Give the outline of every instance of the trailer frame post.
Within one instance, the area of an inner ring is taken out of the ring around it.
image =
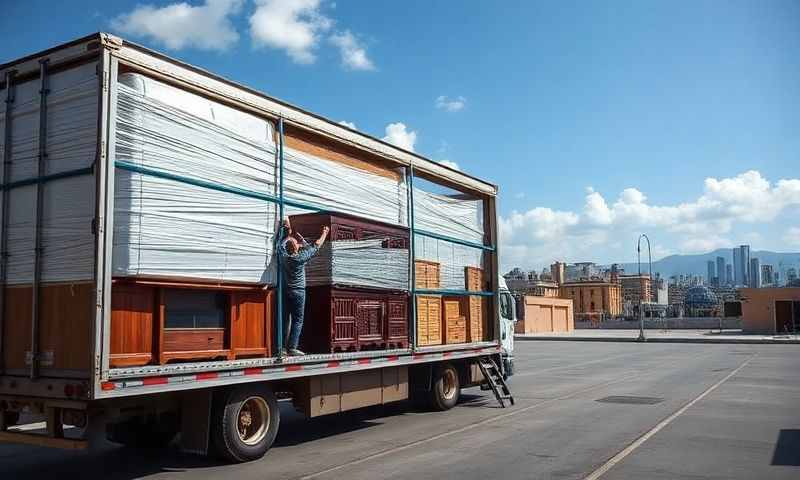
[[[283,286],[282,261],[279,251],[280,245],[276,242],[275,254],[276,258],[276,283],[277,287],[276,314],[276,355],[279,359],[283,357],[283,319],[284,315],[283,294],[284,284]],[[278,154],[278,183],[279,187],[278,198],[278,203],[279,215],[276,235],[280,235],[284,218],[284,122],[283,117],[279,117],[278,122],[279,135]]]
[[[416,294],[415,241],[413,181],[414,173],[413,165],[407,166],[408,188],[408,207],[407,211],[408,215],[409,237],[409,298],[410,302],[409,341],[412,347],[412,351],[417,351],[417,346],[416,335],[417,331]]]
[[[47,69],[49,58],[39,60],[40,68],[40,91],[38,142],[38,157],[35,208],[34,239],[34,268],[32,284],[31,317],[31,331],[30,350],[31,354],[30,379],[36,379],[39,375],[40,350],[39,346],[40,328],[40,296],[42,265],[42,231],[44,192],[44,183],[42,177],[46,174],[47,162],[47,96],[49,92],[48,85],[48,73]]]
[[[0,181],[2,187],[2,198],[0,208],[0,374],[5,371],[4,353],[5,333],[5,310],[8,254],[7,249],[8,231],[8,213],[9,191],[5,184],[9,183],[12,146],[12,106],[15,100],[14,93],[14,79],[16,71],[12,69],[6,72],[5,80],[6,84],[6,91],[4,125],[4,140],[2,174]]]

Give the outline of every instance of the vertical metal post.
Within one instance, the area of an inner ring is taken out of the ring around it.
[[[2,204],[0,208],[0,323],[0,373],[4,372],[4,343],[5,339],[4,328],[8,253],[7,249],[8,229],[8,210],[9,192],[8,188],[2,188]],[[9,184],[12,146],[12,108],[14,101],[14,83],[15,70],[8,70],[6,74],[6,91],[4,125],[3,163],[2,170],[3,174],[0,184]]]
[[[407,198],[408,206],[407,210],[409,231],[409,298],[410,304],[409,339],[413,350],[416,350],[417,344],[416,337],[417,331],[416,292],[415,245],[414,212],[413,175],[413,165],[407,166],[407,174],[408,180],[407,184],[408,192]]]
[[[274,253],[276,257],[277,310],[276,321],[276,339],[277,355],[279,358],[283,356],[283,295],[283,286],[282,259],[276,248]],[[278,230],[279,234],[284,217],[284,122],[282,116],[278,121],[279,136],[278,167],[279,200],[278,205],[279,209]]]
[[[644,333],[644,315],[642,301],[644,294],[644,282],[641,273],[641,239],[645,238],[648,248],[649,272],[651,287],[652,289],[652,269],[651,252],[649,239],[646,234],[641,234],[638,239],[637,244],[637,253],[638,273],[640,280],[639,312],[640,328],[638,340],[643,342],[647,340]]]
[[[42,228],[44,193],[44,185],[41,178],[46,174],[47,156],[47,106],[48,84],[47,71],[48,59],[41,59],[40,64],[40,91],[38,145],[38,158],[35,208],[34,241],[34,269],[32,289],[31,320],[31,352],[30,379],[36,379],[39,375],[39,362],[40,298],[42,262]]]

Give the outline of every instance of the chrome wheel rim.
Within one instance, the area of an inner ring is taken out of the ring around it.
[[[237,416],[237,432],[241,441],[247,445],[255,445],[262,441],[265,437],[270,421],[270,415],[266,400],[261,397],[255,396],[248,398],[244,401],[239,409]]]
[[[450,400],[456,395],[457,387],[457,381],[454,370],[449,369],[447,371],[446,369],[442,378],[442,383],[443,395],[445,399]]]

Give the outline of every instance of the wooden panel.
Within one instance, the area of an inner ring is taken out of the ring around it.
[[[416,288],[427,289],[440,289],[440,263],[424,260],[415,260],[415,282]]]
[[[341,411],[381,404],[382,402],[382,377],[380,369],[374,369],[360,372],[346,373],[341,375]]]
[[[444,314],[443,326],[445,337],[445,343],[464,343],[467,341],[466,320],[461,311],[462,299],[455,297],[444,297],[442,301]]]
[[[467,328],[467,341],[474,342],[483,341],[484,335],[484,314],[485,310],[484,306],[486,302],[484,298],[476,296],[471,296],[462,298],[462,311],[466,318]]]
[[[133,284],[115,283],[112,287],[112,303],[110,345],[111,350],[110,361],[112,367],[122,366],[145,365],[151,361],[153,353],[153,331],[154,313],[156,305],[156,289],[150,286]]]
[[[387,168],[381,164],[379,157],[373,157],[365,152],[321,138],[307,132],[288,127],[285,133],[285,143],[287,147],[307,153],[317,157],[336,162],[371,173],[398,181],[402,178],[399,170]]]
[[[383,339],[383,332],[385,312],[385,302],[378,300],[362,300],[357,301],[356,312],[356,316],[358,339],[360,345],[366,342],[381,342]]]
[[[39,371],[43,375],[58,375],[58,371],[70,370],[74,374],[83,371],[88,377],[91,363],[91,324],[93,320],[93,285],[89,283],[43,284],[40,291],[39,351],[46,357],[52,357],[52,364],[42,364]],[[5,365],[7,369],[29,369],[25,361],[26,355],[31,349],[31,323],[32,287],[28,286],[6,288],[4,351]]]
[[[232,292],[231,297],[231,348],[236,356],[271,355],[272,310],[274,303],[274,290],[254,292]]]
[[[483,291],[483,270],[477,267],[465,266],[465,289],[468,291]]]
[[[206,350],[215,351],[224,349],[224,344],[225,328],[210,328],[208,329],[165,329],[163,334],[164,342],[163,347],[165,352],[196,351],[201,351]]]
[[[408,367],[393,367],[381,369],[383,381],[382,400],[383,404],[407,399],[409,394],[408,383]]]
[[[341,399],[340,374],[316,376],[309,378],[309,396],[306,414],[308,418],[334,413],[338,413],[341,409]]]
[[[30,351],[32,290],[31,286],[15,286],[6,288],[4,328],[5,332],[2,340],[4,344],[3,352],[5,368],[15,370],[28,368],[25,363],[26,351]]]
[[[442,344],[442,325],[441,296],[432,296],[418,295],[416,299],[417,303],[417,343],[422,346],[429,345],[437,345]]]

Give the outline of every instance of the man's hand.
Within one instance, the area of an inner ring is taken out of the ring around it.
[[[321,232],[320,236],[316,241],[315,243],[316,247],[320,247],[324,242],[330,230],[328,226],[323,226],[321,230]]]

